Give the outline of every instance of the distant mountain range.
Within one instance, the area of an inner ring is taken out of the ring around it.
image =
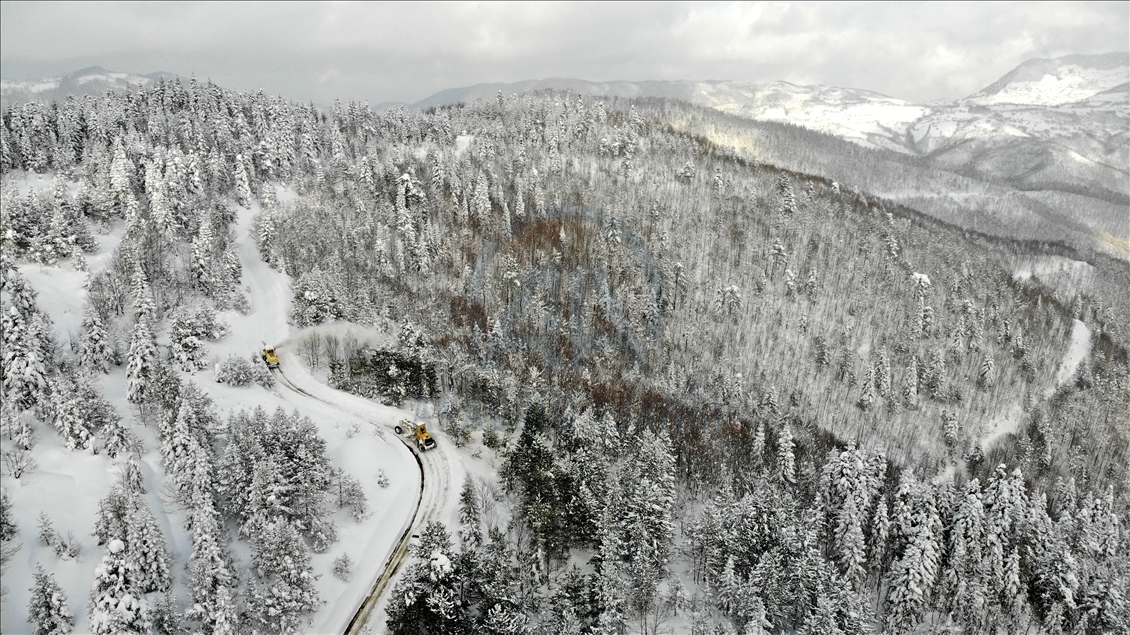
[[[158,72],[142,75],[110,71],[99,66],[92,66],[66,75],[26,81],[13,81],[0,78],[0,102],[5,106],[11,103],[33,101],[48,102],[64,100],[68,95],[100,95],[110,90],[124,89],[130,86],[145,85],[160,78],[173,78],[178,76],[172,73]]]
[[[621,81],[599,82],[562,78],[476,85],[442,91],[407,107],[422,109],[537,90],[556,89],[591,95],[672,98],[761,121],[789,123],[876,148],[927,158],[944,169],[984,180],[1004,182],[1022,190],[1058,190],[1091,196],[1130,207],[1130,52],[1029,60],[976,94],[951,102],[915,103],[864,90],[777,82],[763,85],[729,81]]]
[[[553,89],[588,95],[677,99],[752,120],[792,124],[865,146],[909,155],[937,169],[1022,191],[1077,194],[1126,210],[1126,222],[1117,224],[1109,238],[1124,252],[1130,253],[1130,52],[1028,60],[983,90],[952,102],[915,103],[864,90],[780,82],[757,84],[729,81],[620,81],[600,82],[563,78],[484,84],[444,90],[414,104],[383,103],[375,108],[403,107],[420,109],[541,90]],[[19,82],[1,80],[0,98],[4,102],[62,100],[69,94],[98,94],[175,75],[167,73],[136,75],[93,67],[59,77]],[[1089,212],[1072,202],[1058,213],[1084,220]]]

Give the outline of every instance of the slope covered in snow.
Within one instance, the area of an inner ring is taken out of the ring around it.
[[[1073,55],[1052,59],[1033,59],[1025,62],[993,84],[962,101],[969,104],[982,105],[1015,104],[1047,106],[1058,106],[1078,102],[1126,83],[1130,72],[1130,53],[1109,53],[1100,55]]]
[[[703,92],[703,97],[695,101],[701,105],[708,105],[724,112],[745,116],[756,120],[789,123],[850,140],[866,146],[893,149],[903,149],[901,139],[907,126],[930,112],[927,107],[867,91],[821,86],[801,86],[785,82],[777,82],[758,88],[747,101],[707,99],[708,93]]]

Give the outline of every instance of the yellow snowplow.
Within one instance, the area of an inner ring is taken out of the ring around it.
[[[393,428],[398,436],[407,433],[415,439],[415,444],[419,451],[423,452],[436,447],[436,441],[430,434],[427,429],[426,424],[422,422],[414,424],[407,420],[403,420]]]
[[[263,349],[262,358],[271,370],[279,367],[279,360],[275,348],[272,347]]]

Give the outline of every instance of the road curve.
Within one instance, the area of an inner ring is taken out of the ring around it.
[[[406,524],[398,540],[390,550],[383,568],[372,584],[370,591],[355,612],[345,631],[346,635],[361,634],[383,600],[408,553],[411,536],[418,533],[431,519],[445,520],[452,503],[452,461],[446,450],[444,442],[437,433],[437,448],[422,453],[405,437],[396,435],[413,455],[420,470],[421,478],[421,491],[411,518]],[[369,423],[380,430],[395,435],[394,428],[403,412],[352,394],[338,391],[318,381],[284,350],[279,350],[280,365],[273,373],[283,387],[307,397],[317,400]]]

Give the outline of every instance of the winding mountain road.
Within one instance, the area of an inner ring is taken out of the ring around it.
[[[411,536],[418,533],[431,520],[443,520],[449,516],[454,500],[452,483],[454,468],[459,462],[448,455],[446,440],[436,433],[437,447],[421,453],[408,438],[396,435],[393,429],[396,423],[404,417],[404,411],[377,403],[361,397],[336,390],[319,381],[288,351],[285,343],[277,347],[280,363],[274,374],[285,388],[309,398],[317,400],[369,423],[385,434],[397,436],[414,456],[420,470],[422,487],[415,509],[401,532],[399,540],[390,549],[383,568],[371,583],[369,592],[356,611],[345,632],[349,634],[362,633],[371,618],[375,616],[407,555]]]
[[[264,346],[274,341],[281,362],[274,372],[281,389],[291,391],[294,402],[315,401],[373,426],[382,438],[398,437],[420,471],[421,489],[410,515],[401,509],[388,511],[388,518],[404,523],[384,558],[384,566],[366,580],[356,580],[368,590],[348,621],[344,615],[331,619],[348,633],[369,632],[369,626],[379,629],[381,625],[375,622],[381,615],[386,598],[408,553],[410,538],[432,520],[445,521],[453,517],[456,498],[452,483],[462,481],[462,465],[451,449],[451,443],[442,433],[429,426],[438,446],[421,454],[408,439],[395,434],[393,428],[400,420],[413,417],[413,413],[333,389],[314,376],[296,356],[297,343],[306,333],[293,333],[287,321],[291,306],[292,279],[284,273],[271,268],[261,259],[252,235],[252,220],[255,209],[239,208],[237,215],[238,252],[245,276],[243,281],[252,309],[246,316],[233,316],[233,342],[244,342],[261,340]]]

